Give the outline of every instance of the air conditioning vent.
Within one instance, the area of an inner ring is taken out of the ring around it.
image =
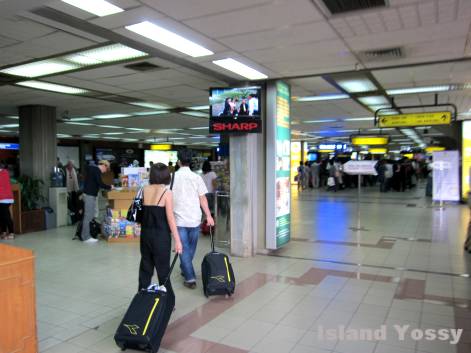
[[[153,64],[149,62],[141,62],[137,63],[125,65],[126,68],[136,71],[143,72],[159,70],[163,70],[164,68],[160,66]]]
[[[380,61],[398,59],[403,58],[404,54],[402,48],[398,47],[388,48],[362,51],[358,53],[360,58],[366,61]]]
[[[354,11],[365,10],[372,9],[370,8],[385,7],[386,5],[386,0],[322,0],[322,1],[332,15],[341,14]]]

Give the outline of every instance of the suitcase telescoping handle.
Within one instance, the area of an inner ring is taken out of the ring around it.
[[[167,286],[166,285],[169,280],[174,267],[178,258],[179,255],[180,254],[176,253],[172,262],[170,268],[168,275],[163,284],[163,286]]]
[[[215,245],[213,232],[213,228],[211,225],[209,228],[210,233],[211,249],[212,252],[215,252]]]

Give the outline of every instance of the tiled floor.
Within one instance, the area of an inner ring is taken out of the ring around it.
[[[177,309],[173,315],[160,352],[195,353],[203,352],[214,353],[289,353],[426,353],[471,352],[471,279],[462,275],[471,273],[471,254],[464,254],[462,247],[470,212],[466,206],[453,205],[441,210],[431,207],[430,202],[421,197],[423,188],[411,193],[389,193],[382,195],[370,189],[365,191],[360,203],[359,222],[356,190],[334,193],[307,191],[293,197],[293,242],[270,256],[261,255],[254,258],[232,260],[238,283],[235,296],[229,299],[220,298],[206,299],[199,288],[194,291],[183,288],[178,271],[174,272],[173,281],[177,298]],[[11,243],[34,249],[36,254],[37,290],[37,309],[40,352],[74,353],[83,352],[98,353],[119,352],[113,341],[113,334],[136,289],[139,252],[137,244],[108,244],[104,242],[88,245],[71,240],[73,228],[62,228],[19,237]],[[394,325],[408,325],[412,328],[466,328],[458,345],[435,341],[398,340]],[[329,328],[378,329],[386,324],[386,338],[374,341],[321,340],[322,332]],[[209,247],[208,239],[201,239],[195,264],[199,264]]]

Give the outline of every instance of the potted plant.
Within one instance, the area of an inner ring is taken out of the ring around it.
[[[24,175],[17,180],[21,186],[21,199],[22,209],[21,216],[22,232],[24,233],[45,230],[45,221],[44,212],[40,207],[42,203],[46,200],[43,194],[44,182],[40,179]]]

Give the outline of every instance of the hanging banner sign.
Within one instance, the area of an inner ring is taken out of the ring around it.
[[[267,146],[266,183],[267,187],[266,192],[266,249],[278,249],[290,241],[291,215],[291,184],[290,180],[291,162],[291,153],[290,106],[291,98],[289,85],[281,81],[276,81],[268,85],[267,92]]]
[[[379,127],[383,128],[388,127],[412,127],[416,126],[439,125],[446,125],[451,124],[451,112],[448,111],[444,112],[415,113],[408,114],[392,115],[383,116],[379,116],[378,119]]]
[[[348,174],[353,175],[377,175],[377,172],[375,168],[377,161],[357,161],[351,160],[349,161],[343,165],[343,171]]]

